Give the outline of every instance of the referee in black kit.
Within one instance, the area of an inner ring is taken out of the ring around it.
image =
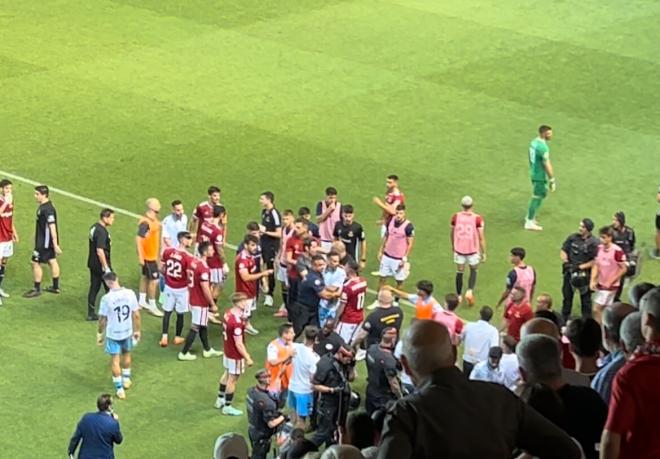
[[[265,191],[260,196],[259,201],[262,206],[260,230],[260,241],[262,252],[262,259],[267,268],[273,271],[268,277],[268,289],[265,295],[264,302],[264,306],[273,307],[273,297],[275,285],[275,258],[279,248],[282,228],[282,221],[280,212],[274,206],[274,194],[270,191]]]
[[[92,225],[89,232],[89,248],[87,265],[90,272],[90,283],[88,295],[88,304],[87,321],[98,321],[98,317],[95,312],[95,301],[102,285],[107,290],[102,278],[104,274],[112,270],[111,263],[111,238],[107,228],[113,224],[114,220],[114,211],[106,207],[100,212],[99,221]]]

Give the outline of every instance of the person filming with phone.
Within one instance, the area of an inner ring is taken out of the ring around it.
[[[109,394],[101,394],[97,400],[97,412],[86,413],[79,422],[69,444],[68,453],[70,458],[74,458],[75,452],[82,441],[78,454],[78,459],[114,459],[113,444],[121,444],[123,439],[118,420],[118,416],[112,411],[112,396]]]

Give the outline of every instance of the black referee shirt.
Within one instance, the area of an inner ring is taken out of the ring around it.
[[[570,263],[576,265],[586,263],[595,259],[598,251],[599,240],[595,237],[591,235],[585,239],[578,233],[572,233],[566,240],[562,246],[562,250],[568,254],[568,259]]]
[[[336,222],[333,232],[333,236],[345,244],[346,250],[355,260],[358,260],[358,256],[363,254],[358,254],[359,243],[365,239],[365,234],[362,225],[355,221],[349,225],[344,224],[343,220]]]
[[[274,207],[271,209],[262,209],[261,214],[261,224],[265,227],[265,231],[270,232],[274,232],[281,228],[282,225],[281,216],[278,210]],[[266,249],[271,248],[277,248],[280,239],[262,233],[261,238],[261,247]]]
[[[89,248],[87,265],[89,269],[96,271],[102,271],[103,267],[101,264],[97,254],[97,249],[102,249],[105,255],[108,266],[111,266],[110,256],[111,250],[111,239],[108,231],[106,227],[100,223],[96,222],[90,229],[89,238]]]
[[[47,201],[39,206],[37,210],[36,217],[35,242],[35,248],[40,249],[49,249],[54,246],[53,239],[50,229],[50,224],[55,224],[56,230],[58,229],[57,224],[57,213],[51,201]]]

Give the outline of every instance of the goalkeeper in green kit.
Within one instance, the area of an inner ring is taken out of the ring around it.
[[[543,230],[536,220],[536,215],[544,199],[547,195],[548,189],[554,193],[556,186],[553,168],[549,156],[549,148],[548,143],[552,137],[552,127],[545,125],[541,125],[538,130],[539,134],[531,143],[529,149],[529,156],[530,176],[533,188],[524,226],[525,230],[539,231]]]

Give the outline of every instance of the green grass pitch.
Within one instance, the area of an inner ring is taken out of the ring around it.
[[[145,198],[154,195],[164,203],[180,197],[190,212],[210,183],[221,185],[230,215],[230,239],[235,242],[247,221],[258,217],[258,193],[268,189],[275,191],[279,209],[315,204],[329,184],[338,188],[342,202],[352,202],[369,235],[370,271],[376,268],[377,211],[370,197],[382,194],[385,174],[399,173],[417,231],[411,280],[432,278],[439,295],[454,288],[447,222],[463,194],[471,194],[486,221],[489,260],[481,269],[476,293],[478,305],[496,302],[508,269],[507,250],[516,244],[526,248],[539,277],[539,289],[560,298],[559,246],[581,217],[591,216],[598,226],[608,223],[614,210],[624,209],[642,245],[652,245],[660,142],[659,52],[660,4],[651,0],[509,1],[354,0],[304,1],[27,0],[0,4],[0,169],[139,213]],[[97,217],[99,208],[58,194],[52,196],[60,215],[62,239],[62,296],[26,301],[19,295],[32,284],[29,263],[35,206],[30,185],[17,182],[15,220],[22,240],[9,266],[4,288],[13,295],[0,310],[0,456],[10,458],[61,458],[80,414],[92,409],[98,393],[112,390],[107,356],[95,344],[95,326],[85,322],[87,230]],[[220,361],[176,362],[175,348],[158,348],[160,320],[145,316],[143,339],[134,356],[134,387],[117,406],[126,440],[116,453],[121,458],[209,458],[215,436],[226,431],[246,432],[245,418],[224,418],[213,408]],[[528,234],[521,229],[530,189],[527,177],[527,146],[541,122],[555,127],[551,151],[559,186],[541,208],[542,234]],[[120,214],[112,230],[114,266],[126,285],[136,287],[138,272],[133,242],[136,221]],[[264,333],[248,344],[260,362],[277,324],[262,307],[255,322]],[[660,281],[660,264],[647,260],[642,278]],[[237,405],[242,408],[251,373],[238,384]],[[459,310],[463,318],[474,319],[478,308]],[[220,347],[220,330],[212,328],[212,344]]]

